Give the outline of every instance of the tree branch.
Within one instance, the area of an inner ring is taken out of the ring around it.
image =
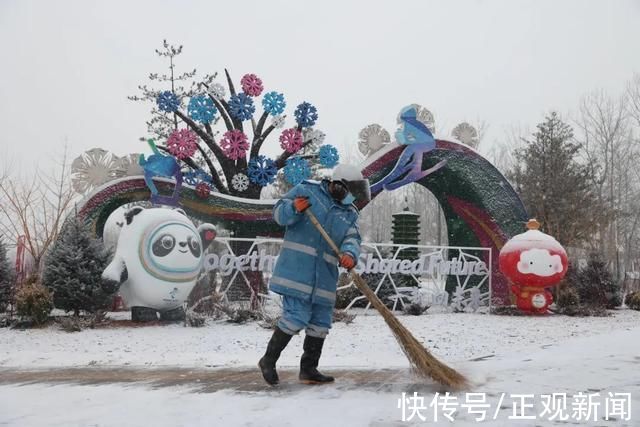
[[[276,167],[278,170],[282,168],[286,165],[286,160],[292,156],[297,153],[290,153],[286,151],[283,151],[280,156],[279,156],[275,162]],[[313,141],[311,140],[305,142],[298,152],[302,151],[305,148]]]
[[[269,135],[275,128],[273,125],[270,125],[264,133],[259,136],[258,139],[253,142],[250,155],[250,158],[254,158],[258,156],[260,152],[261,147],[266,139]]]

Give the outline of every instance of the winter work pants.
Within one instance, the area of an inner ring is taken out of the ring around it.
[[[332,323],[333,307],[328,305],[314,304],[310,301],[306,301],[295,297],[285,295],[282,300],[283,306],[283,313],[278,323],[278,327],[284,332],[291,335],[297,334],[300,330],[305,329],[306,335],[318,338],[325,338],[327,335]]]

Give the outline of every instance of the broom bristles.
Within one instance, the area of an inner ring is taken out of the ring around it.
[[[441,384],[453,389],[458,390],[464,389],[468,385],[468,381],[463,375],[440,361],[426,349],[382,302],[369,287],[362,277],[358,275],[355,271],[351,270],[351,274],[354,282],[358,288],[367,298],[376,310],[380,313],[391,330],[395,338],[403,351],[409,360],[413,371],[420,376],[424,378],[430,378]]]
[[[404,326],[382,302],[359,274],[352,269],[351,274],[353,280],[357,287],[367,298],[374,307],[382,316],[392,331],[395,338],[410,362],[413,369],[419,376],[432,379],[452,389],[464,389],[467,385],[467,379],[456,371],[436,359]],[[311,221],[336,254],[341,254],[339,249],[324,229],[310,209],[304,210]]]

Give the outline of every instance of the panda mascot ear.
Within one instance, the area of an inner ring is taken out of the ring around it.
[[[138,206],[129,210],[125,213],[125,217],[127,225],[131,224],[133,220],[134,216],[135,216],[144,210],[144,208]]]
[[[198,229],[202,243],[203,251],[212,243],[215,238],[217,234],[215,226],[209,223],[204,223],[199,226]]]

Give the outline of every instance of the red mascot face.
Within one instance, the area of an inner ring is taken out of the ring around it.
[[[534,247],[526,248],[522,247],[518,249],[509,250],[506,244],[499,256],[500,270],[516,284],[522,286],[536,286],[544,288],[552,286],[558,283],[564,276],[566,272],[568,263],[565,251],[561,247],[555,250],[549,247],[541,248]]]

